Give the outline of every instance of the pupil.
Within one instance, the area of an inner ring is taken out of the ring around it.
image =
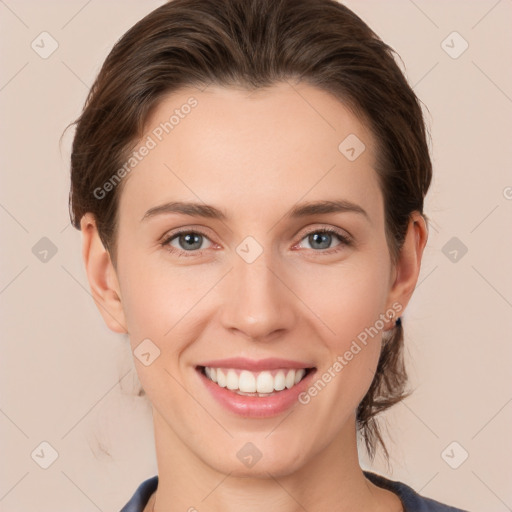
[[[197,247],[191,247],[195,244],[198,244],[200,247],[200,241],[198,242],[199,238],[200,240],[201,235],[197,234],[187,234],[181,237],[185,239],[187,248],[199,248]]]
[[[324,241],[324,246],[319,248],[324,248],[322,249],[328,248],[331,235],[328,233],[316,233],[312,235],[311,236],[311,237],[315,243],[319,243],[321,244],[322,242],[321,240],[323,237]],[[310,239],[311,246],[313,244]],[[320,242],[319,241],[320,238]]]

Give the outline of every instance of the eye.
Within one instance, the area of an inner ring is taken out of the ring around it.
[[[319,250],[323,253],[329,254],[337,252],[343,248],[343,246],[350,246],[352,243],[351,239],[346,235],[339,231],[333,228],[324,228],[320,229],[316,229],[308,232],[301,240],[307,240],[313,250]],[[340,243],[330,250],[327,250],[332,243],[333,237],[338,239]]]
[[[184,257],[201,255],[209,247],[201,248],[204,240],[210,240],[204,232],[188,229],[170,233],[161,243],[164,248],[170,252],[178,255],[178,257],[185,256]],[[310,245],[312,250],[325,254],[329,254],[337,252],[348,246],[352,245],[352,241],[350,237],[333,228],[323,228],[309,231],[301,240],[306,240]],[[339,243],[330,250],[329,247],[333,241],[333,237],[338,239]]]
[[[199,249],[205,239],[209,240],[206,234],[199,231],[187,230],[182,230],[171,234],[162,241],[160,244],[172,253],[176,253],[180,256],[191,256],[201,254],[204,249]],[[172,242],[176,242],[177,246],[172,244]]]

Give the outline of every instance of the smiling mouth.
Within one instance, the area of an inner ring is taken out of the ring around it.
[[[285,390],[290,389],[301,381],[317,368],[299,368],[293,369],[287,368],[267,370],[255,372],[247,370],[234,368],[220,368],[199,366],[195,368],[208,379],[218,385],[219,387],[228,389],[239,395],[250,396],[268,397]]]

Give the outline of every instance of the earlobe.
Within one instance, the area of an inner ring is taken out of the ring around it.
[[[403,245],[400,251],[394,272],[395,277],[390,291],[389,298],[390,305],[396,302],[401,305],[401,312],[405,309],[414,291],[420,272],[422,256],[428,237],[428,231],[425,219],[419,212],[416,211],[411,214],[407,231]]]
[[[87,213],[81,218],[82,244],[82,255],[92,295],[95,302],[107,326],[113,331],[119,333],[127,333],[124,311],[122,307],[120,288],[116,273],[109,254],[102,242],[97,229],[96,221],[92,213]]]

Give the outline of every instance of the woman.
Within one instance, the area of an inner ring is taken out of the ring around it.
[[[71,215],[74,226],[82,230],[84,261],[93,296],[109,329],[128,334],[140,381],[152,405],[159,475],[143,482],[122,511],[325,511],[432,511],[459,510],[420,496],[409,486],[360,469],[356,435],[361,434],[371,458],[379,442],[387,454],[374,417],[407,396],[404,364],[402,315],[415,289],[428,232],[422,205],[431,181],[432,170],[420,104],[394,61],[393,52],[351,11],[333,0],[174,0],[153,11],[125,34],[108,55],[77,123],[72,155]]]

